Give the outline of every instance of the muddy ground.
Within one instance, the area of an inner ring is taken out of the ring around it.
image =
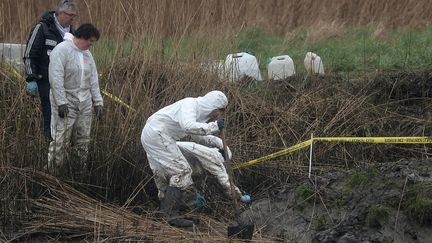
[[[285,242],[411,242],[432,242],[432,159],[416,160],[405,159],[397,162],[377,164],[364,168],[347,171],[332,171],[310,179],[292,178],[285,188],[275,193],[269,193],[268,197],[254,202],[249,209],[242,214],[242,220],[249,223],[253,222],[261,234],[276,237]]]

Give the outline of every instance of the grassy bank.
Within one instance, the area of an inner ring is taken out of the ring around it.
[[[269,58],[280,55],[289,55],[294,61],[297,73],[305,74],[303,62],[306,52],[312,51],[321,56],[327,73],[341,75],[347,77],[354,76],[358,77],[372,73],[418,70],[427,69],[432,65],[432,48],[430,44],[432,40],[432,28],[417,30],[404,29],[380,32],[376,29],[370,28],[361,28],[347,29],[343,27],[339,29],[328,30],[324,35],[317,39],[309,32],[298,30],[286,35],[273,34],[262,29],[255,28],[242,31],[236,35],[229,33],[213,38],[203,37],[199,35],[190,35],[180,39],[168,39],[158,41],[151,39],[136,41],[116,41],[105,38],[95,46],[94,53],[101,70],[109,68],[115,59],[139,54],[145,58],[168,61],[173,60],[197,66],[201,63],[212,60],[216,61],[220,60],[224,61],[227,54],[238,52],[248,52],[254,54],[258,59],[263,77],[267,77],[267,66]]]

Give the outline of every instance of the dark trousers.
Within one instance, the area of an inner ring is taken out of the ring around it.
[[[37,82],[38,86],[38,89],[41,102],[41,109],[43,117],[43,128],[44,136],[48,139],[52,138],[51,137],[50,127],[51,119],[51,108],[49,94],[50,89],[50,85],[48,80],[47,80],[42,79]]]

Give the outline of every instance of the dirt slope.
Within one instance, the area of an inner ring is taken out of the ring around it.
[[[253,203],[250,209],[242,213],[243,220],[255,223],[257,229],[264,235],[277,237],[284,241],[303,242],[432,242],[432,158],[422,160],[402,160],[397,162],[377,164],[366,168],[360,168],[346,172],[338,171],[332,171],[309,180],[305,178],[293,178],[284,189],[279,191]]]

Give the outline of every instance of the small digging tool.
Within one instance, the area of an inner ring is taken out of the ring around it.
[[[251,240],[253,235],[254,229],[254,224],[242,224],[240,221],[240,211],[237,200],[234,195],[235,195],[234,182],[233,173],[228,157],[228,153],[225,135],[225,129],[222,129],[221,133],[223,145],[225,161],[225,166],[228,173],[229,180],[230,184],[232,198],[234,211],[234,223],[228,226],[227,233],[229,238],[237,238],[247,240]]]

